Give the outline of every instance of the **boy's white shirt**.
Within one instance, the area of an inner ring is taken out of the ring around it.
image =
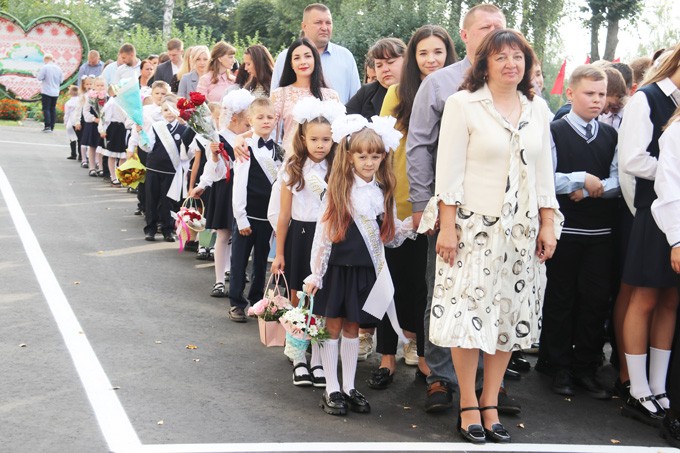
[[[153,123],[149,141],[150,141],[149,149],[153,149],[155,141],[157,135],[172,162],[175,172],[171,185],[166,196],[176,201],[187,197],[187,176],[189,168],[189,163],[193,152],[189,153],[181,141],[178,150],[175,140],[179,138],[177,132],[171,134],[167,127],[168,124],[172,124],[174,130],[177,126],[177,119],[170,123],[165,120],[161,120]]]
[[[152,123],[163,120],[161,112],[161,107],[155,104],[151,104],[143,106],[143,121],[142,128],[150,138],[154,135],[151,129]],[[137,132],[135,127],[133,127],[131,136],[128,145],[128,150],[133,150],[136,145],[143,151],[148,152],[152,149],[153,143],[147,144],[147,147],[142,146],[139,141],[139,133]]]
[[[234,180],[232,202],[234,216],[239,230],[244,229],[251,226],[246,214],[248,176],[250,165],[250,160],[246,160],[242,162],[237,160],[234,164]],[[252,138],[245,141],[251,150],[251,159],[257,159],[273,185],[275,178],[270,177],[262,161],[265,157],[271,158],[272,151],[265,147],[261,148],[257,147],[257,143],[261,137],[254,132]],[[280,166],[280,162],[276,162],[276,167]],[[257,219],[266,221],[269,219]]]
[[[205,189],[205,187],[210,186],[215,182],[219,181],[226,178],[227,167],[224,159],[220,157],[216,163],[212,159],[212,154],[208,146],[206,149],[206,163],[204,167],[203,172],[200,177],[198,187]],[[228,129],[218,132],[229,144],[233,148],[237,134]]]

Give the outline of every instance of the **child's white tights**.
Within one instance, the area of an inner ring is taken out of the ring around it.
[[[231,230],[225,229],[217,229],[216,240],[214,250],[215,271],[216,283],[223,283],[225,279],[225,272],[230,271],[230,258],[231,246],[229,243],[231,236]]]

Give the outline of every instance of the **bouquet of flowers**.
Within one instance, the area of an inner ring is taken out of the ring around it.
[[[313,306],[313,296],[300,292],[300,301],[297,307],[288,310],[278,319],[286,331],[286,345],[283,353],[293,360],[301,360],[304,356],[310,341],[316,344],[321,343],[330,337],[325,325],[325,318],[312,314]],[[305,309],[305,299],[309,300],[309,306]]]
[[[248,309],[248,316],[261,318],[265,321],[278,321],[286,311],[292,308],[288,299],[281,294],[279,283],[279,278],[284,274],[275,274],[271,274],[265,290],[265,295],[263,298]],[[274,282],[274,286],[270,288],[273,276],[276,275]],[[286,288],[287,290],[287,281]]]
[[[186,198],[180,209],[177,213],[171,212],[172,216],[175,220],[176,233],[179,240],[179,252],[183,251],[185,243],[195,239],[197,233],[205,230],[206,224],[206,220],[202,213],[204,209],[202,200],[200,198],[196,200],[192,198]],[[200,209],[198,205],[199,201],[201,204]]]
[[[131,158],[116,168],[116,178],[120,181],[123,186],[128,186],[133,188],[137,188],[138,184],[145,181],[146,168],[139,160],[136,153]]]
[[[105,91],[95,91],[94,89],[90,89],[87,94],[88,102],[94,111],[97,117],[103,122],[102,111],[107,99],[107,95]]]
[[[183,98],[178,98],[177,107],[179,111],[179,117],[188,123],[186,124],[201,137],[208,142],[219,142],[219,135],[215,126],[213,123],[210,111],[206,103],[206,99],[204,95],[198,92],[190,92],[189,99]]]

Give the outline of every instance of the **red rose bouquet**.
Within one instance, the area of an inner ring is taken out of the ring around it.
[[[213,123],[211,114],[206,102],[205,96],[197,92],[190,92],[189,99],[183,98],[179,98],[177,105],[179,112],[179,116],[182,120],[186,121],[188,126],[204,139],[208,142],[219,142],[219,135],[215,126]]]

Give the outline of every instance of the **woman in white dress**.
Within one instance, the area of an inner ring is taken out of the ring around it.
[[[535,57],[530,46],[520,33],[507,29],[494,31],[486,37],[477,51],[475,61],[459,91],[447,100],[443,114],[437,161],[435,195],[425,210],[420,227],[422,231],[434,228],[438,213],[440,231],[436,247],[438,256],[430,324],[430,340],[440,347],[450,347],[461,393],[458,429],[464,439],[474,443],[510,441],[510,435],[499,421],[497,409],[499,389],[512,351],[527,348],[538,339],[542,304],[542,291],[539,280],[539,268],[554,252],[561,219],[555,194],[549,127],[549,111],[541,98],[534,95],[531,80]],[[479,351],[484,352],[484,387],[479,401],[474,391]]]

